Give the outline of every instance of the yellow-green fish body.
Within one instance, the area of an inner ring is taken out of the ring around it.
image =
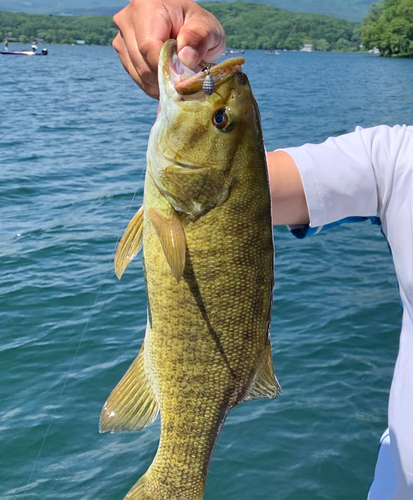
[[[187,500],[202,500],[207,471],[212,452],[228,411],[244,400],[275,396],[281,391],[273,373],[269,333],[273,280],[273,245],[270,202],[266,163],[258,112],[246,77],[239,69],[239,60],[227,61],[210,69],[217,89],[210,97],[201,91],[202,78],[198,75],[180,80],[177,74],[176,43],[170,40],[164,46],[160,60],[161,113],[151,133],[143,206],[131,222],[120,245],[115,262],[119,276],[138,250],[142,241],[148,298],[148,323],[143,347],[138,357],[111,395],[102,411],[101,430],[138,430],[153,421],[159,408],[161,415],[161,436],[158,451],[149,469],[127,495],[126,499]]]

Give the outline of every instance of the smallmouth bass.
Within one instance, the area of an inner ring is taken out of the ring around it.
[[[115,259],[115,269],[119,278],[142,246],[148,299],[148,322],[144,341],[138,356],[109,397],[101,413],[100,432],[138,431],[153,422],[160,410],[161,434],[158,450],[151,466],[124,498],[136,500],[202,500],[208,467],[214,447],[228,412],[242,401],[276,397],[281,391],[273,371],[269,333],[271,315],[273,280],[273,242],[268,175],[258,109],[247,78],[241,69],[243,58],[230,59],[195,74],[180,63],[176,53],[176,41],[170,40],[164,44],[159,61],[159,77],[161,110],[149,138],[143,205],[130,222],[119,245]],[[215,91],[209,96],[201,88],[208,72],[214,82]]]

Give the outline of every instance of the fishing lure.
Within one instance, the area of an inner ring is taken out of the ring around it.
[[[203,92],[208,95],[212,95],[215,91],[215,84],[211,75],[210,74],[210,68],[208,65],[206,69],[207,73],[207,74],[204,80],[202,87]]]

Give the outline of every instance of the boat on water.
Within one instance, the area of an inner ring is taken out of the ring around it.
[[[37,52],[37,47],[33,45],[31,49],[25,49],[20,51],[16,50],[8,50],[6,45],[5,48],[6,50],[0,51],[1,54],[6,55],[16,55],[37,56],[41,56],[48,55],[48,50],[47,48],[43,48],[40,52]]]
[[[379,49],[375,47],[375,48],[372,49],[368,51],[369,54],[376,55],[380,55],[380,51]]]
[[[268,55],[276,55],[276,56],[280,55],[280,52],[279,52],[275,50],[269,50],[271,51],[266,51],[265,54]]]
[[[227,49],[226,51],[225,49],[224,55],[240,54],[244,54],[244,50],[232,49]]]

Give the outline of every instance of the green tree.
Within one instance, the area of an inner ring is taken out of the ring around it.
[[[316,41],[315,46],[316,50],[321,51],[328,51],[330,46],[330,44],[325,39],[321,39]]]
[[[413,0],[386,0],[372,5],[362,27],[361,35],[362,43],[366,49],[379,48],[381,56],[392,56],[413,57]]]

